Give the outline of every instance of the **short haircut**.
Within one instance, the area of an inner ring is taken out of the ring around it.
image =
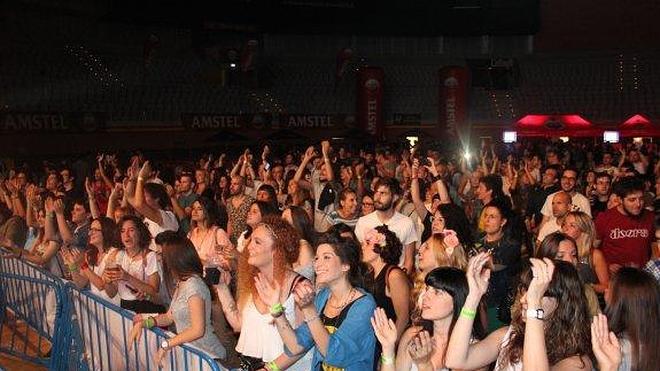
[[[613,193],[622,199],[631,194],[635,192],[644,192],[644,184],[642,180],[637,177],[625,177],[627,178],[622,178],[613,184],[612,189]]]
[[[378,188],[382,186],[386,187],[390,190],[393,195],[400,195],[403,193],[402,192],[399,181],[395,178],[388,177],[385,177],[381,178],[377,181],[375,189],[377,190]]]

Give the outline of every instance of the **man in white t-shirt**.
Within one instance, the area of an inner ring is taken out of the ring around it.
[[[552,210],[553,216],[544,224],[540,228],[537,238],[537,243],[541,243],[547,235],[561,230],[561,226],[568,212],[571,211],[572,205],[571,196],[567,193],[563,191],[555,193],[552,200]]]
[[[393,231],[402,243],[403,249],[399,266],[405,269],[409,273],[413,271],[415,247],[418,238],[414,224],[410,218],[402,214],[395,211],[394,206],[401,196],[401,191],[399,183],[395,178],[381,178],[376,185],[374,196],[374,205],[375,211],[358,219],[355,229],[355,233],[360,243],[364,242],[366,232],[380,225],[387,225],[389,230]]]
[[[572,202],[571,211],[581,211],[591,216],[591,207],[589,199],[587,198],[576,190],[577,176],[578,172],[574,169],[568,168],[563,171],[560,181],[561,191],[568,193],[571,197]],[[541,210],[543,217],[541,224],[545,224],[552,216],[552,202],[553,198],[557,192],[549,194]]]

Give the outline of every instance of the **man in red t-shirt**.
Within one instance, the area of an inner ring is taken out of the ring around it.
[[[600,247],[608,263],[610,272],[613,273],[623,266],[643,267],[651,257],[651,245],[654,234],[654,214],[643,208],[643,184],[638,178],[625,178],[614,184],[613,189],[614,193],[621,199],[621,203],[616,207],[600,213],[597,217],[595,223],[596,227],[597,239],[600,243]]]

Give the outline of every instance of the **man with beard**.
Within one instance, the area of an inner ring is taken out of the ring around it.
[[[253,197],[245,194],[245,180],[241,175],[236,175],[231,178],[230,187],[230,197],[227,201],[228,224],[227,229],[230,239],[233,244],[236,244],[238,237],[246,228],[246,219],[250,206],[255,200]]]
[[[655,232],[653,227],[654,219],[653,213],[643,208],[643,196],[644,186],[642,181],[636,178],[625,178],[614,184],[613,191],[621,201],[618,206],[600,213],[595,222],[598,243],[608,263],[610,272],[614,273],[623,266],[633,266],[641,268],[647,263],[651,255],[651,246]]]
[[[395,211],[394,206],[401,196],[401,191],[399,183],[395,178],[383,178],[376,184],[374,196],[374,205],[375,211],[358,219],[355,229],[356,238],[363,244],[366,232],[380,225],[387,225],[389,230],[393,231],[402,243],[404,248],[400,259],[399,266],[403,268],[410,274],[413,272],[415,245],[418,239],[414,224],[410,218],[402,214]]]

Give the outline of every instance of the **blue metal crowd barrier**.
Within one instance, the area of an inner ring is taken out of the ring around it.
[[[144,330],[140,344],[127,344],[132,324],[133,313],[106,301],[88,291],[80,290],[73,285],[32,264],[20,260],[0,258],[0,303],[12,311],[17,319],[22,320],[39,334],[39,349],[43,339],[53,344],[49,356],[31,354],[26,349],[18,349],[13,338],[7,347],[1,347],[0,351],[46,366],[50,370],[159,370],[154,360],[160,342],[171,335],[159,329]],[[204,352],[189,345],[183,345],[172,348],[162,363],[165,370],[179,370],[220,371],[225,369]],[[0,314],[0,328],[5,325],[4,310]],[[51,306],[54,298],[56,303],[54,320]]]
[[[65,343],[71,326],[67,315],[70,310],[67,302],[64,298],[63,286],[57,282],[12,274],[0,272],[0,303],[4,309],[0,313],[0,332],[5,338],[1,342],[0,351],[47,367],[51,370],[61,370],[66,368],[63,363],[64,356],[68,351]],[[11,322],[7,317],[7,310],[12,312]],[[46,350],[50,343],[50,350]]]
[[[144,329],[139,343],[129,344],[129,337],[133,324],[134,313],[110,303],[87,291],[79,290],[70,283],[68,286],[72,301],[77,325],[83,344],[83,357],[87,362],[90,368],[94,370],[115,370],[119,369],[142,370],[158,370],[155,360],[158,345],[162,340],[170,337],[167,333],[157,328],[149,330]],[[162,364],[164,370],[200,370],[219,371],[224,369],[207,354],[191,346],[184,345],[175,347],[169,351]]]

